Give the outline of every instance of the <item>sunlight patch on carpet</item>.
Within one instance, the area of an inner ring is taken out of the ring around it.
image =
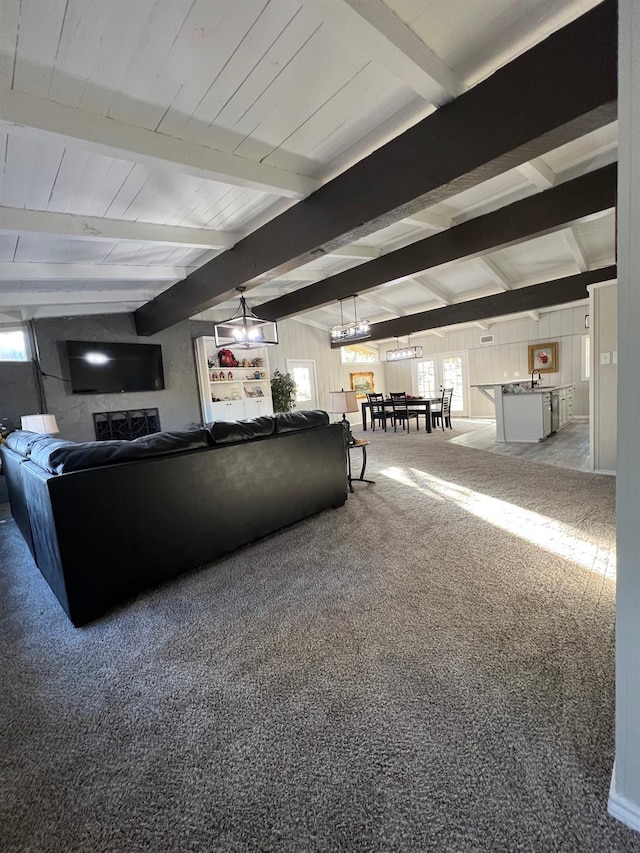
[[[380,472],[383,476],[428,495],[431,499],[451,501],[466,511],[497,528],[516,536],[550,553],[574,562],[614,582],[616,565],[612,539],[608,532],[604,535],[590,534],[569,524],[565,524],[547,516],[470,489],[452,482],[443,480],[418,469],[403,469],[395,467],[389,467]]]

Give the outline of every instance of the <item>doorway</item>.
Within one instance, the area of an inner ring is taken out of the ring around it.
[[[414,386],[419,397],[439,397],[442,387],[454,387],[451,405],[452,414],[462,417],[468,417],[467,370],[467,352],[458,352],[430,355],[414,363]]]
[[[301,410],[313,410],[319,408],[317,396],[316,365],[315,360],[293,360],[287,359],[287,371],[292,377],[296,385],[295,396],[296,409]]]

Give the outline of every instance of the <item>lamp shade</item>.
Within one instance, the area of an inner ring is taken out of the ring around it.
[[[357,396],[355,391],[333,391],[328,393],[330,394],[330,407],[328,411],[331,413],[339,413],[358,412]]]
[[[22,429],[37,433],[48,434],[56,434],[60,432],[54,415],[48,414],[36,414],[21,417],[21,421]]]

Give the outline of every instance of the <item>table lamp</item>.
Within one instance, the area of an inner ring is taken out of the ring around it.
[[[37,433],[54,435],[60,432],[54,415],[48,414],[36,414],[21,417],[21,423],[22,429]]]
[[[342,390],[329,392],[330,398],[330,406],[328,411],[333,414],[342,413],[342,422],[347,438],[348,444],[354,444],[355,440],[351,432],[350,425],[345,413],[358,412],[357,396],[355,391],[346,391]]]

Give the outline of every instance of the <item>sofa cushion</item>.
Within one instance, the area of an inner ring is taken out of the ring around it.
[[[53,448],[48,458],[39,462],[43,468],[59,474],[123,462],[140,460],[203,448],[211,446],[211,440],[207,430],[203,426],[190,430],[155,433],[130,441],[94,441]]]
[[[24,456],[28,456],[31,448],[35,441],[43,438],[42,434],[24,430],[17,430],[10,433],[5,440],[7,447]]]
[[[55,464],[52,464],[51,458],[55,451],[73,449],[79,446],[74,442],[65,440],[46,435],[41,435],[38,440],[32,443],[29,452],[29,458],[38,465],[51,473],[55,473]]]
[[[248,441],[273,435],[275,424],[274,418],[270,416],[262,416],[254,419],[232,422],[217,421],[210,425],[213,441],[216,445],[236,443],[243,441]]]
[[[319,410],[313,410],[311,411],[303,411],[284,413],[276,413],[274,416],[276,433],[281,434],[315,428],[321,426],[329,425],[329,416],[325,411]]]

